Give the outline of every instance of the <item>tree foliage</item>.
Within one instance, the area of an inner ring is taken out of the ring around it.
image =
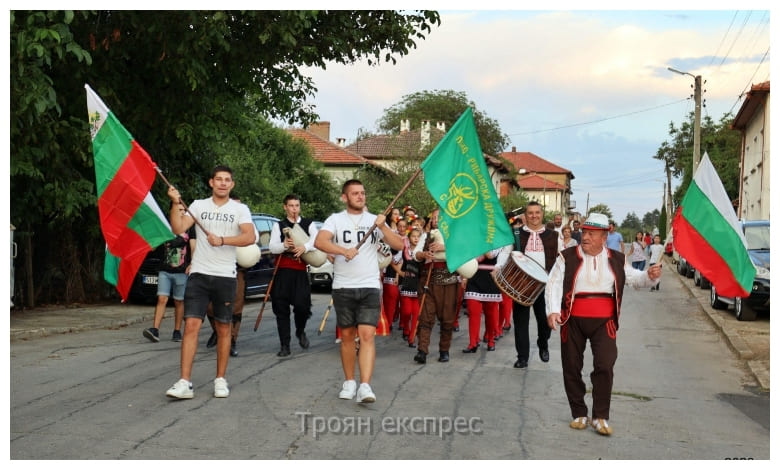
[[[428,120],[432,123],[443,121],[449,130],[468,106],[472,108],[475,126],[478,134],[482,151],[490,155],[498,155],[507,147],[510,141],[507,135],[502,131],[498,122],[479,110],[473,101],[469,100],[465,92],[458,92],[451,90],[439,90],[429,91],[425,90],[406,95],[397,103],[384,110],[384,115],[376,122],[380,132],[392,134],[400,134],[400,124],[402,119],[409,119],[411,129],[418,129],[423,120]]]
[[[735,200],[739,195],[739,172],[741,137],[739,132],[729,128],[734,119],[730,113],[725,113],[717,123],[709,116],[704,116],[701,121],[700,132],[700,140],[701,158],[706,152],[718,174],[730,199]],[[673,122],[669,124],[669,140],[662,143],[654,158],[662,161],[675,178],[681,178],[681,183],[675,190],[672,198],[675,209],[679,205],[692,179],[693,169],[694,112],[689,114],[689,120],[683,123],[677,128]]]
[[[609,220],[612,220],[613,218],[612,212],[606,204],[601,203],[590,207],[587,212],[586,217],[592,213],[599,213],[603,214],[607,216]]]
[[[406,55],[440,23],[439,13],[428,11],[163,11],[114,10],[110,11],[10,11],[11,194],[11,222],[18,227],[17,235],[31,239],[22,255],[33,269],[22,268],[16,285],[25,291],[22,300],[30,307],[37,302],[66,302],[94,300],[111,291],[102,280],[103,243],[97,219],[94,173],[86,113],[84,83],[90,84],[183,194],[198,198],[208,193],[206,178],[214,164],[228,161],[242,168],[241,158],[287,158],[286,153],[277,153],[253,140],[264,132],[262,121],[276,119],[304,125],[319,119],[309,99],[318,91],[313,81],[301,71],[301,66],[325,68],[328,61],[347,64],[366,59],[370,64],[393,63]],[[306,176],[286,172],[284,177],[296,179],[293,188],[314,199],[311,188],[324,188],[316,171]],[[273,162],[254,162],[266,172],[242,184],[262,184],[263,191],[280,188],[278,175],[272,171]],[[279,204],[278,193],[242,190],[250,197]],[[156,196],[164,197],[165,187],[159,183],[152,189]],[[265,202],[256,202],[256,208],[264,208]],[[302,169],[292,163],[284,168]]]
[[[623,221],[620,225],[621,228],[637,231],[644,230],[643,224],[638,217],[635,212],[629,212],[626,216]]]

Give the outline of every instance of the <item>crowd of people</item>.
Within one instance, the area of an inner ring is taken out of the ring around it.
[[[290,193],[282,202],[285,215],[272,230],[269,248],[277,256],[270,295],[280,343],[279,358],[291,355],[291,308],[297,341],[302,349],[310,348],[305,326],[311,315],[311,290],[306,272],[305,255],[320,251],[333,263],[332,297],[343,376],[338,398],[373,404],[378,398],[371,385],[376,355],[375,336],[389,336],[394,329],[405,346],[416,350],[409,360],[426,365],[432,344],[437,344],[437,362],[449,363],[453,332],[459,331],[459,316],[467,316],[468,340],[461,353],[474,354],[482,347],[491,353],[506,333],[514,328],[515,369],[527,369],[530,358],[530,312],[536,321],[536,344],[541,362],[550,361],[549,343],[552,332],[560,327],[564,387],[572,410],[572,429],[583,429],[590,423],[599,434],[610,435],[609,414],[613,367],[617,356],[616,333],[624,284],[658,290],[662,247],[658,235],[649,245],[644,233],[638,233],[626,255],[622,238],[603,214],[591,214],[586,221],[573,220],[565,224],[560,213],[545,223],[543,207],[537,202],[504,214],[513,231],[514,243],[485,252],[453,273],[447,266],[446,246],[438,229],[438,208],[423,216],[411,205],[395,208],[382,215],[368,212],[364,184],[354,179],[343,183],[341,197],[346,209],[328,216],[320,228],[301,215],[301,197]],[[226,375],[229,356],[237,356],[236,343],[244,300],[235,248],[257,243],[257,234],[248,207],[230,196],[234,185],[231,168],[218,165],[209,180],[213,195],[186,206],[175,188],[169,188],[171,226],[177,238],[166,244],[153,327],[143,330],[144,337],[159,342],[159,328],[170,295],[175,301],[175,328],[171,339],[182,342],[180,378],[165,394],[180,400],[194,397],[191,378],[199,331],[206,316],[214,328],[206,347],[217,347],[217,361],[214,396],[224,398],[230,395]],[[497,281],[519,256],[549,275],[528,299]],[[585,385],[581,376],[584,347],[589,340],[594,357],[592,417],[584,402]],[[303,230],[306,240],[295,240],[288,235],[293,228]],[[432,337],[438,323],[438,344]]]

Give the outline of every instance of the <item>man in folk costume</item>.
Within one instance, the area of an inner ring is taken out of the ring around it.
[[[568,248],[562,251],[550,273],[546,289],[547,316],[549,327],[554,330],[561,324],[561,354],[564,384],[573,419],[570,424],[571,429],[585,429],[589,422],[599,434],[609,436],[613,431],[608,423],[613,380],[613,370],[617,357],[616,335],[624,284],[636,287],[651,287],[659,282],[661,274],[661,264],[652,266],[646,271],[639,271],[625,264],[625,254],[605,247],[610,223],[605,215],[592,213],[583,224],[582,241],[581,245]],[[584,400],[586,389],[582,376],[584,349],[590,339],[594,370],[591,375],[593,403],[591,419],[588,418],[588,408]]]
[[[521,252],[544,268],[545,272],[549,272],[555,262],[557,254],[563,247],[558,232],[546,228],[543,222],[543,213],[542,206],[536,201],[532,201],[527,204],[525,212],[526,224],[520,228],[514,228],[515,242],[514,249]],[[531,306],[526,306],[516,302],[513,306],[513,315],[515,346],[517,354],[517,360],[514,364],[515,368],[527,368],[530,351],[529,328]],[[542,291],[532,305],[537,324],[537,343],[541,360],[545,362],[549,362],[549,354],[548,343],[551,331],[547,323],[544,291]]]
[[[432,212],[430,223],[431,232],[423,234],[413,252],[414,259],[422,264],[420,271],[420,290],[428,289],[422,304],[417,333],[418,339],[418,351],[414,358],[416,362],[423,364],[427,362],[428,347],[430,343],[431,332],[438,318],[440,326],[439,355],[438,362],[448,362],[452,336],[457,313],[459,308],[458,301],[459,277],[457,273],[450,272],[447,267],[444,240],[432,241],[432,232],[438,229],[438,222],[439,208]],[[429,279],[428,286],[425,285],[425,279]],[[427,272],[431,270],[430,278]]]
[[[277,259],[278,267],[271,294],[272,309],[276,317],[277,327],[281,347],[276,356],[285,357],[291,355],[290,344],[291,336],[290,309],[292,306],[295,326],[295,335],[302,349],[308,349],[310,343],[305,332],[306,323],[311,316],[311,288],[307,270],[307,263],[301,258],[304,253],[315,250],[314,244],[318,231],[311,219],[301,217],[300,197],[290,193],[284,198],[283,205],[286,216],[272,227],[269,245],[269,250],[280,257]],[[296,245],[292,237],[287,237],[283,229],[288,228],[292,229],[296,223],[310,237],[305,243]]]

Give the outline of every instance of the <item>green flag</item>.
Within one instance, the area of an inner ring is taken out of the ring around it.
[[[446,247],[447,268],[453,272],[464,263],[487,252],[513,243],[513,235],[497,196],[487,169],[475,127],[471,108],[467,108],[457,121],[426,159],[421,164],[427,189],[440,207],[439,228]]]

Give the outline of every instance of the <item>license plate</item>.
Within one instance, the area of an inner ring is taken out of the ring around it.
[[[158,276],[151,276],[144,275],[142,278],[143,284],[157,285],[158,283]]]

